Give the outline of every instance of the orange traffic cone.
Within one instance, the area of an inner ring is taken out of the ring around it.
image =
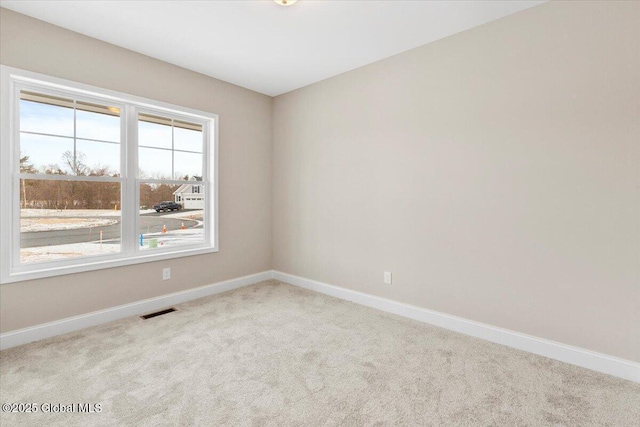
[[[166,225],[163,225],[162,233],[167,233],[167,230]]]
[[[183,222],[181,224],[181,229],[185,230],[183,229],[185,229],[185,226]]]

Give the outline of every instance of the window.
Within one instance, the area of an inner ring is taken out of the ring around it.
[[[3,196],[0,213],[2,283],[217,251],[217,154],[217,115],[100,89],[2,66],[2,130],[0,186]],[[196,192],[199,197],[192,199],[185,196]]]

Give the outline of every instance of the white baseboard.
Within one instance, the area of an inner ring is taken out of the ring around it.
[[[632,381],[640,383],[640,364],[635,362],[556,342],[485,324],[407,304],[335,286],[277,271],[273,271],[273,278],[283,282],[359,304],[419,321],[493,342],[586,368]]]
[[[85,314],[9,332],[0,335],[0,351],[9,348],[70,332],[131,316],[145,314],[160,309],[192,300],[250,285],[272,278],[272,271],[268,271],[216,283],[196,288],[160,296]]]
[[[249,285],[273,278],[293,285],[366,306],[486,340],[629,380],[640,383],[640,364],[600,353],[536,337],[403,303],[277,271],[267,271],[204,286],[81,315],[22,329],[0,334],[0,351],[9,348],[131,316],[139,315],[170,306]]]

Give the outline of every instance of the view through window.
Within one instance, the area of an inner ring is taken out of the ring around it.
[[[121,198],[120,160],[121,156],[121,110],[116,107],[83,102],[26,91],[22,91],[20,97],[20,153],[19,170],[23,177],[20,181],[20,263],[33,263],[120,252],[121,248],[120,206]]]
[[[68,267],[92,269],[108,267],[110,262],[136,262],[217,250],[215,235],[209,224],[213,215],[214,138],[212,134],[217,119],[215,115],[177,108],[171,111],[165,104],[155,111],[150,100],[142,100],[145,106],[112,96],[84,95],[65,89],[50,90],[31,82],[27,85],[15,84],[9,97],[3,92],[2,108],[13,105],[17,114],[8,134],[13,152],[3,149],[2,164],[1,184],[12,192],[1,208],[3,218],[12,218],[10,226],[3,225],[3,236],[9,236],[2,249],[3,283],[9,276],[6,271],[28,278],[24,273],[41,272],[55,267],[56,274]]]
[[[201,125],[148,114],[138,114],[138,157],[139,161],[138,176],[140,180],[139,188],[140,212],[139,223],[140,248],[144,250],[162,247],[173,247],[189,244],[198,244],[204,242],[204,211],[206,206],[203,177],[203,131]]]

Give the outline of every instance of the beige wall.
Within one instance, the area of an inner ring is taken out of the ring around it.
[[[273,129],[274,158],[273,203],[274,269],[640,362],[640,2],[551,2],[275,98]],[[382,284],[383,270],[393,271],[393,286]]]
[[[219,114],[220,118],[219,150],[220,156],[220,253],[213,254],[11,284],[0,286],[0,327],[4,332],[181,290],[271,269],[271,140],[272,98],[129,51],[4,9],[0,9],[0,63],[19,68]],[[161,267],[172,267],[172,280],[161,282]]]

